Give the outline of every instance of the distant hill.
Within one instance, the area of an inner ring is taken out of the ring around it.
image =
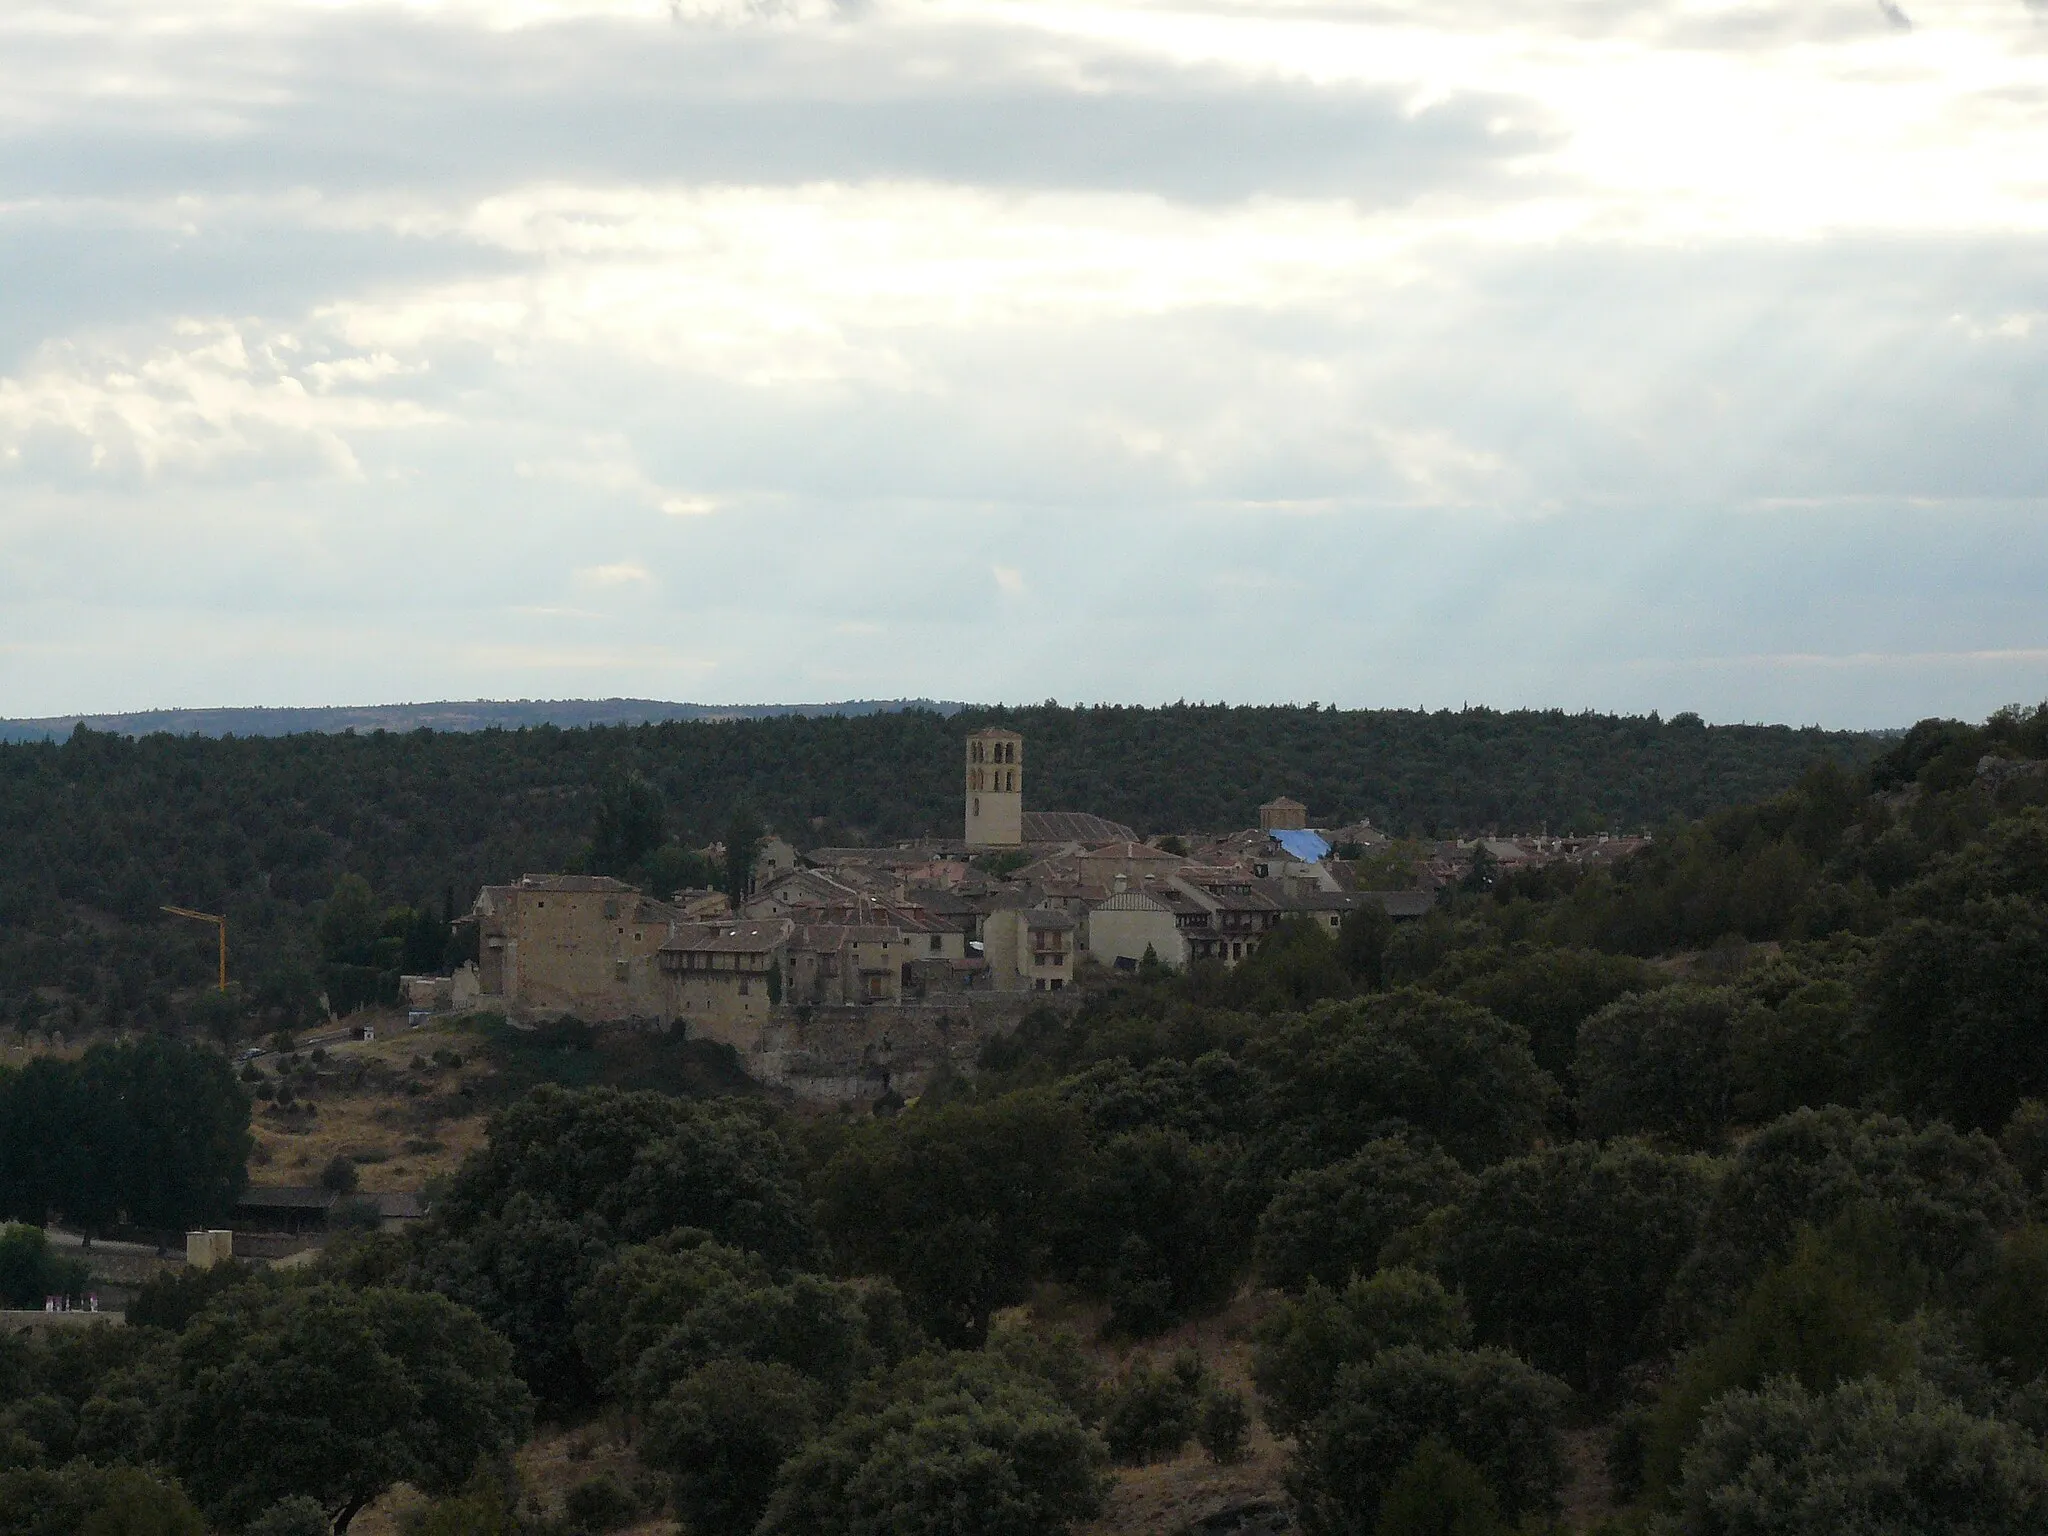
[[[209,709],[166,709],[117,714],[80,715],[0,720],[0,742],[62,740],[80,723],[93,730],[128,736],[276,737],[309,733],[433,730],[455,732],[549,726],[562,728],[787,717],[858,717],[921,708],[947,717],[965,707],[957,703],[928,700],[863,700],[807,704],[713,705],[611,697],[598,700],[485,700],[303,708],[238,707]]]

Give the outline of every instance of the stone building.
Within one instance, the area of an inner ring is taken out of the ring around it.
[[[1045,908],[1016,908],[992,912],[982,924],[986,956],[994,990],[1060,992],[1072,984],[1078,919],[1068,913]]]
[[[484,887],[474,909],[479,932],[478,1001],[526,1014],[571,1014],[591,1020],[654,1016],[663,1008],[664,990],[654,958],[682,918],[678,909],[642,895],[636,888],[608,876],[531,874],[510,885]]]
[[[965,841],[970,849],[1017,848],[1024,843],[1023,808],[1023,738],[1017,733],[992,727],[972,733],[966,740],[965,792]]]
[[[1096,906],[1086,916],[1085,931],[1088,953],[1102,964],[1114,970],[1135,969],[1149,949],[1157,961],[1176,968],[1185,968],[1191,951],[1175,909],[1151,888],[1121,890]]]
[[[783,917],[678,925],[658,950],[658,969],[663,982],[661,1017],[686,1023],[692,1033],[721,1041],[744,1051],[751,1048],[781,997],[796,925]]]

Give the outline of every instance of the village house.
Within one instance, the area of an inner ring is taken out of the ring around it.
[[[642,895],[636,888],[608,876],[531,874],[510,885],[484,887],[474,907],[479,939],[478,998],[527,1014],[571,1014],[590,1020],[653,1016],[662,1010],[664,995],[655,957],[682,916],[678,909]]]
[[[995,912],[984,922],[984,941],[994,988],[999,991],[1061,992],[1072,984],[1078,919],[1067,913],[1045,908],[1019,908]]]
[[[664,984],[661,1016],[686,1023],[691,1033],[746,1049],[753,1043],[781,996],[795,924],[784,918],[760,919],[735,918],[720,922],[676,925],[658,950],[658,968]]]
[[[1084,929],[1087,951],[1094,959],[1113,970],[1135,970],[1149,951],[1159,963],[1184,969],[1190,956],[1190,947],[1174,909],[1149,888],[1120,890],[1088,912]]]

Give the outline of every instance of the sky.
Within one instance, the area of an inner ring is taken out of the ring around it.
[[[837,0],[0,0],[0,717],[192,706],[618,695],[729,703],[918,696],[974,701],[1318,701],[1352,707],[1585,707],[1870,728],[2048,698],[2048,0]]]

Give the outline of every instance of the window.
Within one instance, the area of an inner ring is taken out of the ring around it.
[[[942,950],[942,936],[938,934],[932,934],[929,938],[929,951],[936,954]]]
[[[744,997],[750,995],[750,980],[747,976],[742,976],[739,981],[739,994]]]

